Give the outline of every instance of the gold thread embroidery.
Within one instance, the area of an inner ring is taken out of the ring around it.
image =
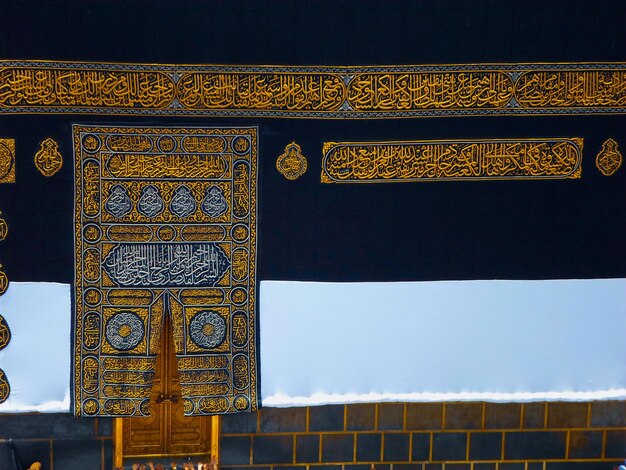
[[[253,410],[257,408],[255,332],[256,184],[256,128],[143,128],[74,126],[76,207],[75,212],[75,305],[74,380],[75,414],[90,416],[145,416],[164,314],[170,315],[183,390],[186,414],[228,413]],[[210,378],[209,385],[198,385],[198,378]]]
[[[187,109],[244,109],[310,111],[337,111],[344,101],[346,92],[344,83],[341,78],[335,74],[313,73],[261,73],[195,73],[183,75],[177,84],[177,96],[180,103]]]
[[[579,138],[562,139],[459,141],[374,142],[370,143],[324,142],[321,181],[325,183],[356,182],[419,181],[492,179],[555,178],[580,178],[583,140]]]
[[[4,349],[9,343],[11,339],[11,332],[8,324],[7,323],[5,318],[0,314],[0,350]]]
[[[49,177],[52,176],[60,170],[63,164],[63,160],[58,148],[58,143],[51,138],[47,138],[41,142],[39,151],[35,154],[34,161],[37,168],[43,176]]]
[[[1,368],[0,371],[0,404],[5,402],[9,397],[11,389],[10,386],[8,379],[5,373]]]
[[[211,154],[183,153],[172,155],[154,155],[115,153],[105,157],[104,169],[111,177],[174,178],[180,179],[213,178],[221,178],[230,176],[232,156],[228,155]],[[183,149],[187,146],[183,145]]]
[[[626,94],[620,91],[626,82],[626,70],[582,71],[551,71],[537,71],[524,73],[517,79],[515,93],[516,99],[520,106],[531,108],[600,107],[621,107],[626,106]]]
[[[15,183],[15,139],[0,138],[0,183]]]
[[[277,158],[276,165],[277,170],[288,180],[296,180],[306,172],[307,168],[307,162],[306,157],[302,154],[300,146],[294,142],[292,142],[286,146],[284,152]]]
[[[603,175],[608,176],[612,175],[621,167],[622,161],[622,156],[620,151],[619,151],[617,142],[613,139],[609,138],[602,144],[602,148],[596,157],[596,165]]]
[[[9,284],[9,280],[6,274],[2,269],[2,265],[0,263],[0,295],[4,294],[8,288]]]
[[[86,70],[69,70],[51,67],[8,67],[0,70],[0,104],[9,107],[19,106],[84,107],[107,107],[159,109],[165,107],[172,102],[174,95],[174,84],[172,79],[165,74],[156,71],[142,72],[123,70],[98,70],[87,65]]]
[[[2,216],[2,212],[0,210],[0,241],[4,240],[7,237],[8,233],[8,225],[6,221]]]
[[[348,102],[355,111],[406,111],[424,109],[460,109],[501,108],[511,101],[513,94],[513,81],[505,72],[472,72],[459,72],[387,73],[357,74],[349,83]]]
[[[626,63],[478,64],[443,65],[318,67],[270,66],[164,65],[30,61],[1,61],[0,66],[0,113],[99,113],[112,111],[125,114],[260,116],[351,118],[497,114],[592,113],[626,113],[626,95],[622,92],[626,78]],[[167,137],[159,145],[165,153],[175,142]],[[189,148],[202,148],[203,143],[190,139]],[[134,144],[122,138],[121,148],[142,144],[138,141]],[[96,141],[86,143],[84,149],[96,145]]]

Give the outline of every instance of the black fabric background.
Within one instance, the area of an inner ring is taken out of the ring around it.
[[[0,208],[9,225],[9,237],[0,244],[0,260],[12,281],[73,281],[73,162],[70,124],[213,126],[259,126],[259,239],[258,279],[353,281],[377,280],[512,279],[626,277],[626,168],[621,168],[613,177],[604,177],[595,166],[595,156],[608,136],[617,140],[626,155],[626,116],[458,117],[373,120],[343,120],[235,118],[177,118],[80,115],[0,115],[0,137],[16,138],[17,184],[0,184]],[[132,2],[0,2],[0,59],[26,59],[185,64],[372,65],[611,61],[626,62],[626,6],[620,1],[340,1],[291,1]],[[329,185],[320,183],[322,141],[458,139],[528,137],[584,137],[583,179],[546,181],[429,182],[404,184]],[[291,140],[301,144],[310,168],[298,181],[287,181],[275,169],[275,159]],[[51,136],[59,142],[64,161],[62,171],[46,179],[34,167],[33,157],[41,140]]]

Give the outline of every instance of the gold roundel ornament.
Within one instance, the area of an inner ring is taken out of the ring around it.
[[[6,321],[4,317],[0,314],[0,350],[4,349],[9,343],[11,339],[11,332],[9,326]]]
[[[302,154],[300,146],[294,142],[292,142],[286,146],[284,152],[277,158],[276,165],[277,170],[288,180],[295,180],[304,174],[307,169],[307,161],[304,155]]]
[[[2,216],[2,212],[0,210],[0,241],[4,240],[6,237],[8,233],[8,225],[6,221]]]
[[[622,156],[618,148],[617,142],[611,138],[609,138],[602,144],[602,148],[596,157],[596,167],[606,176],[611,176],[619,169],[622,163]]]
[[[10,385],[6,376],[5,372],[1,369],[0,370],[0,404],[6,401],[8,398],[10,394]]]
[[[8,288],[9,282],[9,280],[6,274],[2,269],[2,265],[0,263],[0,296],[4,294]]]
[[[50,137],[41,142],[39,151],[35,154],[34,161],[37,168],[43,176],[50,177],[59,171],[63,164],[63,160],[58,148],[58,143]]]

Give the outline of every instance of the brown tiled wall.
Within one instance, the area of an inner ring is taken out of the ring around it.
[[[27,468],[35,461],[42,462],[42,470],[110,470],[113,466],[113,432],[111,419],[80,419],[66,413],[34,413],[32,414],[0,414],[0,470],[11,470],[15,468],[15,457],[22,468]]]
[[[609,470],[626,458],[626,402],[613,401],[592,403],[538,403],[516,404],[472,403],[403,403],[340,405],[304,408],[265,408],[257,413],[223,417],[220,443],[222,467],[226,470],[240,470],[247,468],[262,470],[369,470],[371,463],[379,470]]]
[[[222,417],[221,460],[223,470],[367,470],[372,463],[381,470],[609,470],[626,457],[626,402],[501,404],[481,403],[375,404],[276,409],[266,408],[257,413]],[[23,464],[41,461],[45,470],[108,470],[112,468],[113,440],[111,419],[78,419],[66,414],[27,414],[23,415],[0,415],[0,469],[12,468],[8,439]]]

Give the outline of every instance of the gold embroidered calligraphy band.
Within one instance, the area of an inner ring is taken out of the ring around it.
[[[562,178],[581,178],[583,138],[551,139],[509,140],[447,141],[385,142],[324,142],[321,180],[325,183],[357,183],[493,179]]]
[[[156,65],[35,61],[0,61],[0,113],[96,113],[185,115],[269,116],[341,118],[392,117],[498,114],[605,113],[626,113],[626,63],[575,63],[344,67]]]

